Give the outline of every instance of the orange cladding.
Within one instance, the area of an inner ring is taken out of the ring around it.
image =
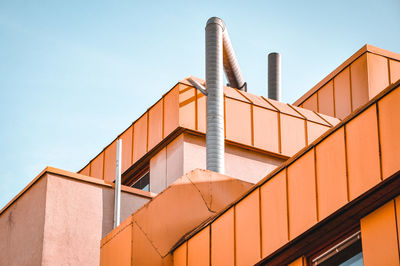
[[[175,86],[164,98],[164,113],[163,111],[164,119],[164,137],[168,136],[171,133],[178,127],[179,123],[179,90],[178,86]]]
[[[163,139],[163,100],[162,100],[158,102],[149,110],[148,115],[149,119],[148,138],[148,150],[150,150],[156,145]]]
[[[368,79],[369,95],[369,99],[371,99],[389,85],[388,61],[388,59],[382,56],[370,53],[367,53],[368,67]]]
[[[315,94],[313,95],[305,101],[302,105],[303,108],[317,112],[318,112],[318,101],[317,94]]]
[[[287,205],[287,196],[286,169],[284,169],[271,179],[261,186],[260,190],[261,218],[262,246],[262,257],[265,257],[270,254],[288,241],[288,228]]]
[[[392,200],[363,218],[361,220],[361,235],[364,265],[368,266],[383,265],[400,265],[399,256],[399,251],[396,220],[396,213],[394,200]]]
[[[350,68],[346,68],[334,78],[334,87],[335,93],[334,97],[336,117],[340,119],[344,119],[346,116],[350,114],[352,110],[351,105],[351,97],[350,74]]]
[[[375,185],[380,182],[380,167],[378,135],[376,107],[373,105],[348,123],[345,128],[346,132],[346,140],[348,164],[349,196],[351,201]]]
[[[389,60],[390,72],[390,83],[393,84],[400,79],[400,62],[398,61],[393,60]]]
[[[254,264],[260,260],[260,235],[259,190],[257,189],[245,198],[235,206],[235,228],[236,242],[236,265],[247,265]]]
[[[187,242],[186,242],[180,246],[174,251],[173,256],[174,266],[186,266],[187,264]]]
[[[124,172],[131,166],[132,162],[132,148],[133,130],[133,126],[131,126],[119,137],[122,141],[122,155],[121,170],[122,174]]]
[[[351,75],[352,97],[352,102],[353,110],[357,109],[357,108],[368,101],[368,81],[367,58],[367,54],[364,54],[359,58],[351,64],[351,68],[350,71]]]
[[[111,145],[107,147],[105,151],[104,172],[104,177],[103,177],[105,181],[113,182],[115,180],[116,156],[116,141],[114,141]]]
[[[235,100],[226,97],[225,103],[226,129],[226,138],[234,141],[248,145],[252,145],[252,141],[251,114],[251,105]]]
[[[314,164],[315,160],[314,155],[314,150],[312,149],[305,154],[292,164],[288,168],[287,172],[288,176],[288,200],[289,222],[289,231],[290,239],[293,239],[317,222],[315,174],[315,168]]]
[[[210,264],[210,228],[209,226],[202,230],[193,237],[188,241],[188,265],[193,266],[211,265]]]
[[[347,184],[346,163],[345,146],[344,129],[341,128],[326,139],[316,147],[316,168],[317,182],[318,204],[319,218],[321,220],[347,203]]]
[[[390,93],[387,97],[378,102],[379,116],[379,123],[382,158],[382,171],[384,177],[388,177],[395,173],[398,169],[398,166],[400,162],[400,143],[398,140],[400,129],[400,90],[397,90]]]
[[[234,210],[230,209],[211,224],[211,265],[217,265],[225,266],[234,265],[234,256],[235,252],[234,239]]]
[[[279,135],[278,118],[278,114],[279,113],[255,106],[253,107],[254,131],[254,146],[267,150],[273,151],[274,152],[279,153]]]
[[[133,163],[135,162],[144,155],[147,151],[147,137],[148,117],[148,113],[145,113],[143,116],[138,119],[134,125],[134,142],[133,146],[134,148],[133,159]]]
[[[331,116],[335,117],[334,104],[334,90],[333,81],[330,81],[318,91],[318,105],[319,109],[318,112]]]
[[[104,161],[103,163],[104,157],[104,153],[100,153],[91,163],[91,167],[90,176],[101,179],[103,179],[103,171]]]

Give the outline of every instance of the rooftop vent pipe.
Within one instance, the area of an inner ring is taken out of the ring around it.
[[[280,101],[281,95],[281,60],[280,55],[281,54],[273,52],[275,53],[270,53],[268,56],[268,98],[275,100]]]
[[[206,74],[207,100],[207,128],[206,141],[207,169],[224,174],[225,169],[224,162],[224,112],[223,89],[223,69],[225,69],[225,73],[231,87],[237,88],[241,90],[247,91],[247,87],[242,75],[225,25],[221,19],[216,17],[212,17],[207,22],[205,30],[206,34]]]

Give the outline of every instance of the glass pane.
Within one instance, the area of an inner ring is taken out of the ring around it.
[[[363,266],[363,261],[362,252],[361,252],[356,255],[348,260],[340,264],[339,266]]]

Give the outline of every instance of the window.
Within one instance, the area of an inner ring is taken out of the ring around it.
[[[134,182],[131,186],[131,187],[150,192],[149,191],[150,172],[148,170],[146,173],[141,176],[135,181]]]
[[[359,266],[363,265],[362,249],[361,244],[361,236],[360,231],[358,231],[332,247],[317,255],[311,258],[311,265],[315,265],[326,266],[330,265],[349,266]]]
[[[145,191],[150,191],[150,170],[148,162],[135,167],[137,168],[130,170],[128,170],[125,174],[124,172],[123,184],[130,187],[139,189]]]

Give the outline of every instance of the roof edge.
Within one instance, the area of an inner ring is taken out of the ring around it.
[[[340,65],[324,78],[309,90],[293,103],[293,105],[298,106],[301,104],[332,79],[357,59],[365,53],[369,52],[392,59],[400,61],[400,54],[381,48],[377,47],[367,44],[366,44],[352,55]]]
[[[48,166],[43,170],[26,186],[15,196],[0,210],[0,216],[15,202],[26,192],[37,182],[44,176],[47,174],[53,174],[61,177],[68,178],[83,182],[90,183],[107,187],[112,188],[114,187],[114,183],[110,182],[106,182],[97,178],[92,177],[60,169],[53,167]],[[154,198],[157,194],[156,193],[148,192],[122,185],[121,188],[122,191],[127,193],[134,194],[138,196],[143,197],[150,199]]]

